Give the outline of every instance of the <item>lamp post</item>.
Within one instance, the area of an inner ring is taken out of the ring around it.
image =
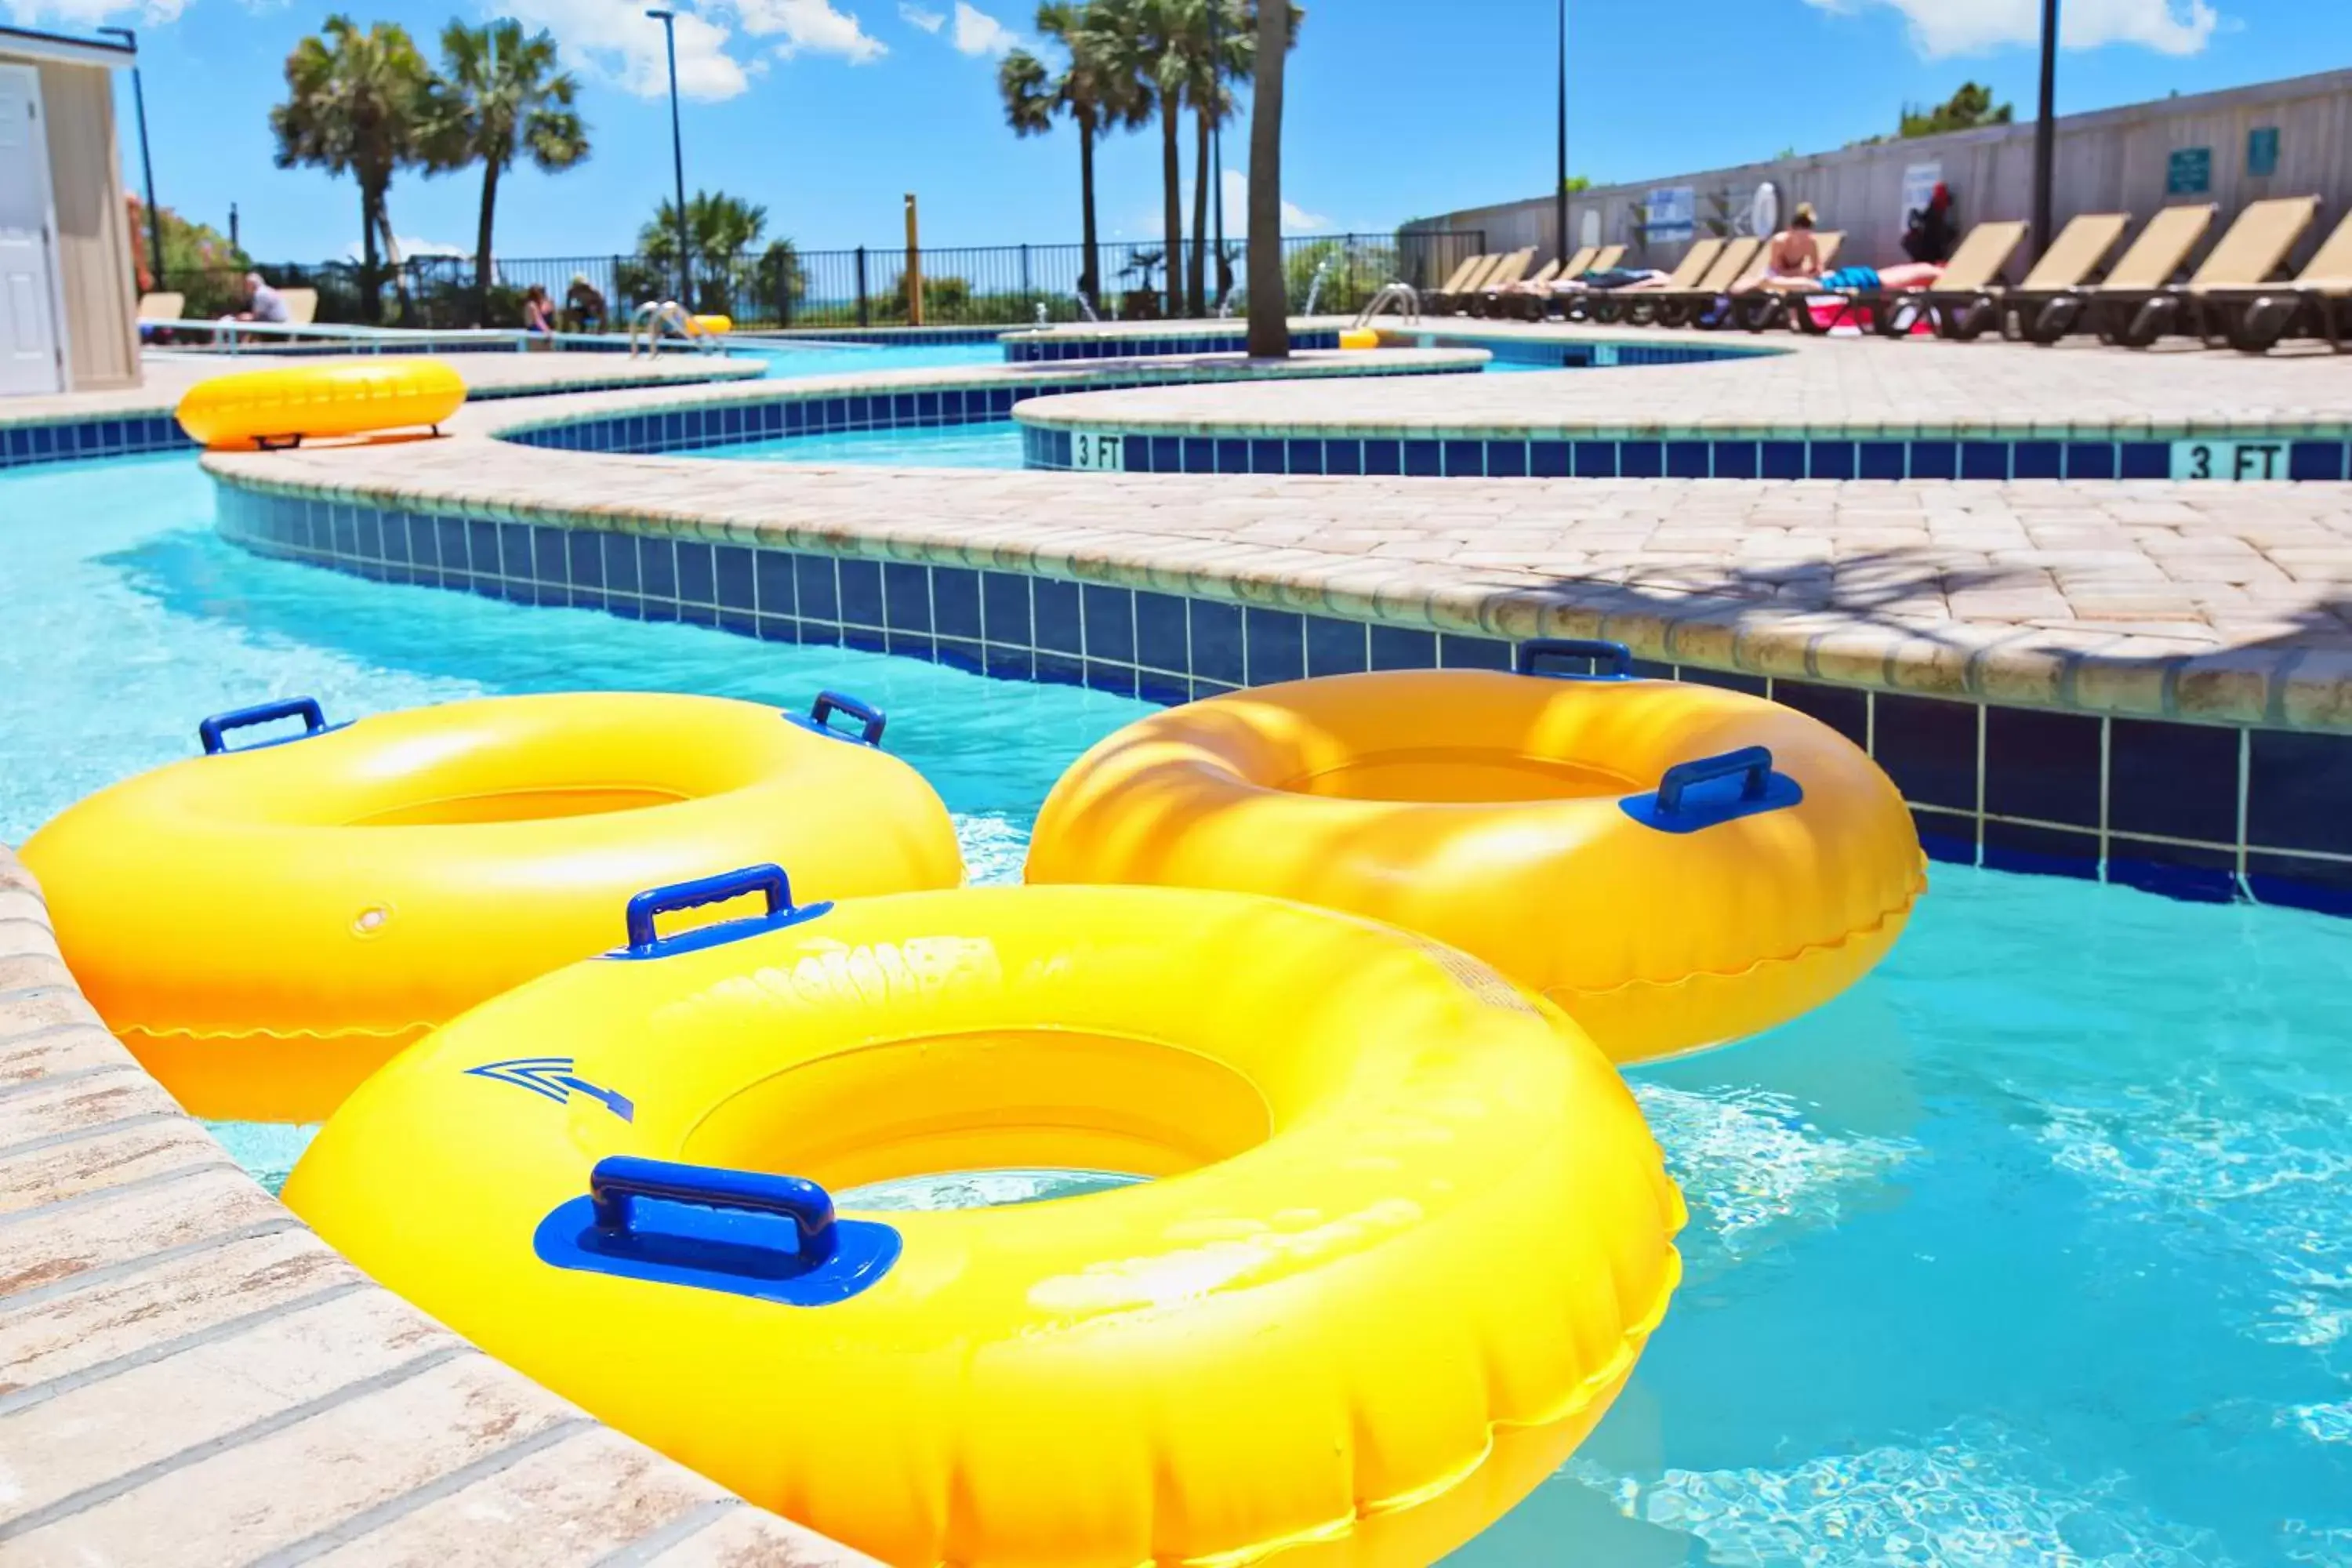
[[[2039,108],[2035,142],[2034,203],[2032,219],[2036,253],[2045,252],[2053,238],[2054,147],[2054,84],[2059,30],[2059,0],[2043,0]]]
[[[692,308],[688,218],[684,185],[674,26],[676,13],[670,9],[647,9],[646,16],[662,22],[665,31],[670,103],[672,112],[675,190],[678,246],[679,303],[690,311]]]
[[[136,56],[137,46],[135,31],[128,27],[110,26],[96,29],[100,34],[120,37],[133,54],[132,69],[135,113],[140,135],[152,277],[157,291],[165,288],[163,251],[159,209],[156,204],[150,143],[143,101],[143,84]]]
[[[1558,14],[1559,60],[1558,67],[1556,211],[1558,257],[1565,258],[1570,255],[1567,137],[1568,92],[1567,84],[1567,0],[1559,0]]]
[[[1216,296],[1221,310],[1226,296],[1226,262],[1224,255],[1224,210],[1223,197],[1222,132],[1223,108],[1221,27],[1224,0],[1213,0],[1209,10],[1209,52],[1213,86],[1213,116],[1211,126],[1213,228],[1213,259]]]

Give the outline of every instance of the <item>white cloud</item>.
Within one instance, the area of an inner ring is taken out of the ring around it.
[[[965,0],[956,0],[953,10],[953,44],[960,52],[969,56],[1003,57],[1022,43],[1019,35],[1005,26],[994,17],[979,10]]]
[[[1249,183],[1247,171],[1227,168],[1223,173],[1225,226],[1228,237],[1246,236],[1248,222]],[[1286,234],[1309,234],[1329,229],[1334,226],[1328,216],[1313,213],[1286,198],[1281,205],[1283,229]]]
[[[470,247],[420,237],[400,237],[397,241],[399,254],[404,260],[430,257],[465,258],[471,255]],[[346,247],[346,258],[355,261],[362,258],[362,247],[355,240]]]
[[[159,26],[175,21],[184,9],[184,0],[145,0],[142,3],[125,4],[123,0],[5,0],[4,9],[11,23],[28,27],[49,26],[85,31],[102,22],[124,19],[141,26]]]
[[[898,7],[898,14],[903,20],[922,31],[935,35],[940,32],[947,19],[944,15],[902,0]]]
[[[667,94],[667,72],[662,26],[645,16],[644,0],[510,0],[505,9],[530,26],[543,26],[554,34],[569,65],[639,97],[658,99]],[[729,51],[730,29],[696,12],[680,10],[675,20],[679,88],[682,97],[706,101],[727,100],[744,93],[760,67],[736,59]]]
[[[2222,19],[2208,0],[2069,0],[2062,9],[2061,43],[2066,48],[2087,49],[2128,43],[2176,57],[2201,52]],[[1847,14],[1871,3],[1891,6],[1907,18],[1913,47],[1928,58],[1984,51],[2001,46],[2039,42],[2042,0],[1806,0],[1818,8]]]
[[[774,52],[785,58],[804,53],[838,56],[854,64],[872,63],[888,52],[886,46],[866,32],[856,15],[835,9],[829,0],[723,0],[724,6],[733,11],[747,34],[758,37],[782,37]]]

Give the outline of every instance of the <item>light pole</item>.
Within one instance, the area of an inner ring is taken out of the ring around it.
[[[128,27],[110,26],[96,29],[100,34],[120,37],[133,54],[132,71],[135,112],[140,134],[144,195],[149,237],[151,272],[156,290],[165,289],[163,237],[152,174],[152,155],[143,101],[143,84],[136,56],[137,47],[135,31]]]
[[[665,30],[670,103],[672,111],[675,189],[678,246],[679,304],[692,310],[688,220],[684,185],[674,26],[676,13],[670,9],[656,8],[646,11],[647,16],[661,22]]]
[[[1209,11],[1210,50],[1213,89],[1211,134],[1213,184],[1212,197],[1213,207],[1213,258],[1217,301],[1222,308],[1228,290],[1226,287],[1227,266],[1224,252],[1224,212],[1223,197],[1222,125],[1224,115],[1221,27],[1224,0],[1213,0]]]
[[[2059,0],[2044,0],[2042,26],[2039,108],[2035,142],[2034,205],[2032,217],[2036,254],[2046,251],[2053,238],[2054,146],[2054,83],[2059,26]]]
[[[1558,12],[1559,60],[1558,65],[1556,213],[1558,257],[1565,258],[1570,255],[1567,137],[1568,92],[1567,84],[1567,0],[1559,0]]]

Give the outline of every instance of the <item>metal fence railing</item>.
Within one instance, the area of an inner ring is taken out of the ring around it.
[[[498,259],[487,299],[477,289],[471,258],[430,256],[380,268],[372,281],[357,263],[258,265],[273,285],[318,289],[317,321],[437,329],[520,326],[524,291],[534,283],[545,288],[569,330],[616,330],[638,302],[677,296],[675,262],[638,254]],[[885,327],[912,324],[908,252],[898,247],[805,251],[781,243],[735,257],[697,258],[686,302],[697,313],[725,314],[751,328]],[[921,321],[928,325],[1012,325],[1081,321],[1085,247],[1058,244],[925,249],[919,253]],[[1294,312],[1351,313],[1391,280],[1432,288],[1484,246],[1481,231],[1288,237],[1283,241],[1288,307]],[[1104,319],[1154,320],[1167,314],[1164,246],[1122,241],[1098,246],[1097,313]],[[161,287],[186,294],[185,317],[203,320],[236,310],[237,268],[170,271]],[[1201,258],[1210,315],[1221,300],[1236,311],[1246,308],[1244,245],[1228,241],[1223,269],[1213,254]],[[602,320],[570,307],[591,293],[605,303]],[[372,319],[365,309],[372,289],[377,307]]]

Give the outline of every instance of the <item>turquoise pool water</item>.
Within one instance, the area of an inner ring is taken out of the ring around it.
[[[2352,1026],[2341,1004],[2352,924],[2289,910],[2177,904],[2123,889],[1937,867],[1934,891],[1890,962],[1851,994],[1798,1024],[1727,1051],[1635,1074],[1635,1087],[1691,1202],[1686,1283],[1629,1390],[1584,1450],[1509,1517],[1449,1561],[1457,1568],[1661,1568],[1666,1564],[2307,1564],[2352,1563]],[[797,704],[820,684],[863,692],[893,711],[891,740],[947,796],[978,876],[1013,877],[1032,814],[1051,780],[1083,746],[1142,710],[1102,694],[987,682],[933,667],[378,584],[244,555],[212,536],[208,487],[188,458],[0,474],[0,837],[13,841],[92,787],[190,752],[197,715],[272,695],[315,691],[340,715],[467,695],[600,685],[706,690]],[[228,1127],[230,1144],[253,1168],[283,1173],[303,1134]],[[1041,1184],[1019,1175],[963,1180],[953,1202],[1034,1195]]]
[[[730,342],[728,353],[734,356],[765,360],[771,379],[882,371],[966,367],[975,365],[999,365],[1004,363],[1003,349],[997,342],[947,344],[750,344]]]
[[[1021,427],[1014,420],[1002,420],[946,426],[861,430],[783,437],[698,448],[691,456],[729,460],[765,460],[800,463],[1003,469],[1022,469],[1024,466]]]

